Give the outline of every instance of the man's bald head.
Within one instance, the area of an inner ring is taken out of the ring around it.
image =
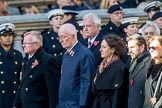
[[[59,32],[62,32],[63,31],[69,34],[70,35],[77,35],[77,31],[75,26],[69,23],[65,23],[67,24],[63,24],[59,29]]]
[[[74,25],[73,25],[69,23],[65,23],[67,24],[63,24],[59,29],[58,32],[59,40],[63,48],[67,49],[68,50],[72,48],[73,46],[77,41],[77,31]]]

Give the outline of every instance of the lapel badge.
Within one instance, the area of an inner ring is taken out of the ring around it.
[[[156,0],[155,7],[160,7],[160,5]]]
[[[5,27],[6,31],[9,31],[9,26],[7,24]]]
[[[72,50],[68,53],[72,56],[74,55],[74,51]]]

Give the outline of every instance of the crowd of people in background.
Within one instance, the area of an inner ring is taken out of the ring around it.
[[[49,5],[40,10],[39,11],[39,7],[37,7],[37,5],[26,6],[25,8],[22,8],[14,6],[10,6],[7,0],[0,0],[0,16],[13,15],[20,15],[28,13],[33,14],[41,13],[45,13],[53,9],[61,9],[65,6],[73,5],[74,6],[76,11],[88,10],[93,9],[107,9],[112,5],[116,4],[120,4],[122,7],[123,8],[140,8],[144,5],[148,4],[150,2],[155,0],[152,0],[54,0],[54,1],[53,5]],[[160,0],[156,0],[157,1],[162,1]]]
[[[147,2],[147,0],[84,0],[56,0],[56,2],[51,8],[47,8],[42,11],[46,13],[51,29],[41,32],[31,30],[24,33],[22,37],[22,45],[25,55],[24,59],[21,53],[13,48],[15,32],[15,25],[11,23],[0,24],[0,108],[162,108],[162,14],[161,10],[162,4],[160,0]],[[147,13],[148,19],[145,23],[139,26],[140,17],[131,16],[124,18],[123,12],[123,8],[135,8],[143,2],[148,3],[143,7],[143,11]],[[80,26],[76,18],[80,11],[90,9],[107,9],[107,13],[109,20],[106,24],[102,25],[101,22],[102,19],[95,13],[87,13],[83,15],[81,24]],[[0,16],[10,15],[14,15],[14,12],[22,13],[18,12],[16,7],[9,7],[6,0],[0,0]],[[22,14],[36,14],[41,13],[39,9],[36,6],[32,5],[30,7],[26,7]]]

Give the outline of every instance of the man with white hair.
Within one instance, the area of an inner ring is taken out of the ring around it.
[[[144,26],[143,24],[143,27],[141,29],[142,36],[144,37],[147,43],[147,47],[149,45],[149,41],[151,37],[155,36],[160,35],[160,30],[158,26],[153,22],[149,21],[148,20]]]
[[[63,58],[63,62],[62,69],[61,73],[62,73],[60,82],[59,93],[59,108],[91,108],[90,106],[92,102],[90,101],[94,98],[91,98],[91,89],[92,77],[94,74],[95,70],[94,63],[95,63],[93,55],[89,50],[78,41],[77,36],[77,31],[74,25],[70,24],[71,23],[66,23],[59,28],[59,32],[58,33],[60,42],[63,48],[64,48],[67,50],[64,55]]]
[[[93,54],[95,58],[96,63],[96,67],[98,67],[98,66],[101,62],[102,60],[101,55],[99,50],[101,45],[102,37],[103,39],[103,34],[100,32],[101,28],[101,18],[96,15],[97,14],[91,13],[87,13],[89,14],[85,14],[83,17],[83,29],[84,35],[88,38],[86,39],[87,43],[87,46],[91,51]]]

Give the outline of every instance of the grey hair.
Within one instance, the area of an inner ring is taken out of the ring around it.
[[[147,21],[145,25],[141,28],[142,30],[142,36],[144,36],[144,30],[148,27],[150,26],[154,28],[156,33],[156,35],[160,35],[160,30],[158,26],[153,22],[149,21]]]
[[[89,14],[85,14],[83,17],[83,20],[91,18],[94,23],[98,25],[101,25],[101,18],[97,15],[93,13],[87,13]]]
[[[29,31],[31,32],[26,32],[24,35],[24,37],[30,34],[31,36],[32,34],[32,42],[37,42],[41,47],[43,45],[43,41],[42,36],[40,33],[41,32],[33,31]]]

